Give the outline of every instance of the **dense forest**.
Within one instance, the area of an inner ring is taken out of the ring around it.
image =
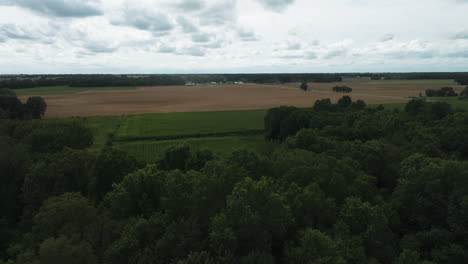
[[[361,77],[376,80],[384,79],[389,80],[447,79],[453,79],[463,85],[468,85],[468,73],[364,73],[313,73],[293,73],[289,74],[186,74],[130,75],[4,75],[0,76],[0,88],[18,89],[25,88],[52,86],[93,87],[134,86],[183,85],[190,84],[225,83],[237,83],[241,82],[252,83],[280,83],[303,82],[316,82],[320,83],[331,82],[341,82],[343,78],[354,78]]]
[[[108,147],[97,152],[89,149],[93,142],[93,131],[74,120],[57,124],[38,120],[22,120],[4,115],[0,123],[0,263],[308,263],[345,263],[394,264],[468,263],[468,113],[442,102],[430,103],[423,100],[411,100],[402,111],[370,106],[345,96],[335,104],[328,99],[311,102],[311,108],[281,107],[270,109],[265,118],[265,140],[273,142],[270,148],[257,151],[240,149],[228,155],[219,155],[206,150],[193,149],[185,143],[169,149],[157,164],[141,164],[124,152]]]

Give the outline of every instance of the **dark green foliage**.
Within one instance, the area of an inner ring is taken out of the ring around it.
[[[199,170],[204,167],[205,163],[213,159],[213,154],[208,150],[191,150],[189,145],[186,143],[184,143],[179,145],[171,147],[165,151],[164,158],[160,162],[161,168],[168,170],[173,170],[177,169],[182,170]]]
[[[28,213],[31,213],[38,209],[44,200],[48,197],[62,194],[68,192],[80,192],[86,195],[90,179],[90,175],[89,171],[93,161],[93,156],[86,152],[78,150],[64,149],[63,151],[53,154],[45,155],[32,166],[24,179],[23,192],[24,201],[26,205]]]
[[[299,245],[288,250],[288,263],[300,264],[303,263],[319,263],[342,264],[346,263],[343,258],[339,254],[338,249],[336,245],[332,239],[325,234],[318,230],[307,228],[301,235],[299,241]]]
[[[333,91],[339,93],[350,93],[352,92],[352,88],[345,86],[336,86],[332,88]]]
[[[91,130],[79,122],[72,122],[70,123],[45,123],[37,127],[27,136],[26,141],[30,144],[32,152],[54,152],[61,151],[65,146],[74,149],[85,149],[93,144],[93,134]]]
[[[448,104],[414,100],[409,102],[403,111],[388,111],[383,107],[367,107],[363,101],[351,102],[351,98],[343,97],[337,105],[328,100],[318,101],[313,109],[282,107],[271,109],[265,119],[267,140],[276,140],[263,150],[240,149],[224,155],[193,149],[186,144],[170,148],[158,163],[143,168],[125,153],[109,148],[100,151],[80,150],[91,144],[77,144],[79,136],[63,137],[52,128],[68,134],[85,134],[86,129],[77,124],[61,125],[48,125],[42,120],[27,121],[7,120],[0,121],[0,193],[2,200],[0,204],[0,263],[107,263],[328,263],[341,264],[350,263],[403,264],[468,263],[468,161],[468,140],[468,113],[455,111]]]
[[[356,110],[364,110],[362,109],[366,108],[366,103],[362,100],[358,99],[357,101],[352,103],[351,107]]]
[[[46,111],[47,105],[43,98],[41,97],[35,96],[37,97],[29,97],[26,103],[26,111],[30,114],[33,119],[41,119]]]
[[[16,93],[13,91],[9,89],[5,88],[0,88],[0,96],[5,96],[16,97]]]
[[[44,100],[40,97],[30,97],[25,105],[19,100],[14,92],[8,89],[0,88],[0,119],[41,119],[46,111],[47,105]]]
[[[454,90],[453,87],[443,87],[438,90],[435,90],[429,89],[425,91],[427,97],[454,97],[458,95]]]
[[[313,107],[314,111],[332,111],[334,108],[332,103],[330,99],[320,99],[322,100],[318,100],[315,102]]]
[[[307,91],[308,90],[308,86],[307,82],[302,82],[300,86],[300,89],[304,91]]]
[[[136,170],[138,166],[136,160],[125,152],[110,148],[104,148],[96,158],[92,172],[90,184],[90,196],[94,198],[96,201],[100,201],[107,192],[111,190],[113,184],[121,181],[125,175]]]
[[[264,120],[265,128],[265,138],[268,140],[276,140],[281,139],[281,134],[280,136],[282,126],[282,122],[292,113],[299,110],[295,107],[290,107],[282,106],[284,107],[273,108],[269,110],[266,115]]]
[[[97,263],[96,257],[93,253],[91,247],[88,243],[84,242],[76,242],[62,236],[57,238],[50,238],[46,240],[40,245],[39,252],[39,257],[40,263],[57,264],[65,263],[76,264],[88,263],[91,264]]]
[[[344,108],[351,106],[352,102],[352,101],[351,97],[347,96],[343,96],[342,98],[338,100],[337,104],[341,107],[345,107]]]
[[[18,119],[22,117],[24,110],[24,106],[21,102],[16,96],[6,95],[0,95],[0,110],[4,111],[5,112],[4,116],[7,118],[12,119]]]

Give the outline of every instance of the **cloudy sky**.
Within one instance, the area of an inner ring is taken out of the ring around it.
[[[468,71],[468,0],[220,0],[0,0],[0,74],[17,73],[193,73],[278,72],[315,72],[452,71]]]

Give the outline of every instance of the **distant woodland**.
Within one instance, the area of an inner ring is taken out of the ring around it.
[[[340,82],[344,78],[370,78],[374,80],[408,80],[431,79],[453,79],[463,85],[468,85],[468,73],[383,73],[379,74],[367,73],[343,73],[339,74],[210,74],[144,75],[10,75],[6,75],[0,76],[0,88],[16,89],[51,86],[90,87],[138,86],[160,86],[194,84],[223,83],[237,83],[241,82],[250,83],[279,83],[302,82]]]

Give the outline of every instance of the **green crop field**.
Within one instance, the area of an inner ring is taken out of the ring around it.
[[[64,122],[81,122],[92,130],[94,134],[94,144],[90,150],[98,151],[106,145],[110,134],[124,138],[124,143],[118,140],[112,145],[116,148],[126,151],[141,161],[148,162],[153,162],[157,159],[171,146],[186,142],[195,149],[208,149],[214,152],[228,153],[238,148],[249,148],[256,149],[261,146],[267,144],[263,139],[263,134],[259,133],[263,128],[263,120],[266,110],[247,110],[241,111],[199,112],[137,115],[121,116],[107,116],[64,118],[44,119],[43,122],[53,123]],[[165,138],[174,140],[161,140]]]
[[[166,150],[172,146],[175,146],[179,144],[186,143],[194,149],[207,149],[217,153],[223,154],[230,153],[237,149],[243,148],[257,150],[268,144],[264,139],[262,135],[256,135],[254,136],[241,136],[219,137],[196,138],[176,140],[152,141],[140,141],[116,144],[115,147],[128,153],[136,158],[137,160],[148,163],[153,163],[162,157]]]
[[[121,140],[164,139],[182,137],[196,137],[200,135],[207,135],[214,136],[218,134],[223,135],[227,133],[246,132],[258,131],[263,129],[263,120],[267,110],[248,110],[246,111],[229,111],[207,112],[174,113],[162,114],[146,114],[125,116],[120,127],[117,132],[116,137]]]
[[[34,88],[16,89],[12,90],[19,96],[32,95],[52,95],[69,94],[73,94],[89,90],[133,90],[138,87],[80,87],[58,86],[52,86],[50,87],[38,87]]]

